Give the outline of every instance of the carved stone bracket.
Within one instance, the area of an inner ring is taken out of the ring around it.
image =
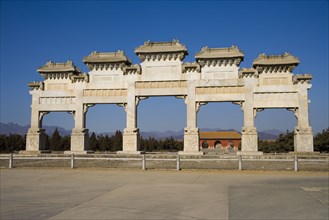
[[[184,99],[184,103],[187,104],[187,95],[178,95],[180,96],[175,96],[175,98],[180,99]]]
[[[39,114],[39,128],[43,127],[42,126],[43,117],[50,112],[46,111],[40,111]]]
[[[126,109],[127,103],[117,103],[117,106],[122,107],[123,107],[126,112]]]
[[[243,105],[244,107],[244,102],[242,101],[234,101],[236,102],[231,102],[233,103],[231,104],[240,105],[242,111],[244,111]]]
[[[296,108],[287,108],[288,111],[292,111],[293,112],[296,119],[298,119],[298,111],[299,109],[295,107]]]
[[[71,114],[72,114],[72,115],[75,120],[75,111],[69,111],[66,113]]]
[[[144,100],[150,98],[146,96],[139,96],[137,97],[136,98],[136,106],[138,106],[139,102],[139,101]]]
[[[208,104],[208,102],[196,102],[196,112],[198,112],[201,106],[204,105]]]
[[[83,112],[86,113],[87,113],[89,108],[95,106],[95,104],[84,104],[83,107]]]
[[[254,108],[254,118],[256,118],[257,112],[260,112],[264,110],[264,108]]]

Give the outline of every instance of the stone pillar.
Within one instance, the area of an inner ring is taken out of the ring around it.
[[[308,103],[308,101],[309,103],[307,90],[311,87],[309,84],[299,84],[301,83],[297,84],[298,90],[298,110],[297,108],[295,114],[297,117],[297,126],[295,127],[294,140],[294,151],[297,152],[312,152],[314,151],[313,140],[313,136],[312,129],[309,124],[309,120]]]
[[[123,150],[118,152],[118,153],[129,154],[140,154],[140,137],[139,130],[137,127],[137,107],[139,100],[139,98],[135,96],[135,85],[134,81],[128,83],[127,99],[127,103],[125,104],[124,105],[126,113],[126,127],[123,132]]]
[[[91,150],[89,144],[89,135],[88,131],[89,131],[86,127],[86,114],[88,110],[89,107],[94,106],[92,105],[83,103],[83,89],[78,87],[82,87],[83,83],[82,85],[76,83],[75,85],[77,89],[76,92],[76,102],[75,111],[73,112],[74,122],[74,128],[72,129],[71,138],[71,147],[70,151],[67,151],[64,153],[69,154],[73,153],[76,154],[85,154],[91,152]]]
[[[188,82],[188,95],[186,98],[185,102],[187,105],[187,126],[184,130],[184,151],[179,152],[179,154],[197,155],[201,155],[204,153],[203,152],[199,150],[199,130],[197,127],[197,108],[200,106],[197,106],[195,96],[195,82],[190,81],[192,82]]]
[[[76,109],[73,114],[74,115],[75,125],[73,129],[72,128],[71,139],[71,149],[70,151],[66,151],[65,153],[70,154],[70,153],[79,154],[85,154],[91,152],[91,150],[89,144],[89,136],[88,129],[86,129],[85,123],[86,119],[86,115],[88,108],[87,104],[82,104],[82,102],[78,103]]]
[[[32,96],[31,115],[31,126],[28,130],[28,132],[26,138],[26,150],[19,153],[27,153],[29,154],[40,153],[45,151],[45,142],[46,138],[45,133],[43,128],[42,130],[42,120],[44,115],[48,113],[49,112],[43,112],[39,111],[39,96],[38,91],[34,90],[29,92]]]
[[[255,78],[251,77],[249,78],[245,78],[245,100],[242,104],[242,109],[244,113],[244,125],[242,129],[241,151],[242,152],[238,152],[238,154],[250,154],[254,155],[258,154],[262,154],[263,153],[258,151],[258,139],[257,130],[255,126],[254,125],[254,119],[256,115],[256,109],[254,109],[253,104],[253,90],[254,82]]]

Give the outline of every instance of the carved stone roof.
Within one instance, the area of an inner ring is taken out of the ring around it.
[[[55,63],[51,61],[49,61],[43,66],[38,68],[37,71],[40,73],[74,73],[78,74],[82,72],[74,65],[72,61],[68,61],[64,63]]]
[[[258,73],[256,69],[252,68],[243,68],[239,70],[239,77],[241,78],[246,77],[250,77],[255,76],[253,77],[258,77]]]
[[[195,54],[195,58],[198,59],[212,59],[231,58],[235,58],[239,57],[243,59],[244,55],[243,51],[239,50],[238,47],[233,45],[234,46],[232,46],[228,48],[213,48],[203,47],[201,51]]]
[[[178,40],[174,40],[170,42],[155,42],[147,41],[143,43],[145,44],[138,47],[135,49],[135,53],[138,55],[139,54],[158,53],[172,53],[183,52],[186,56],[188,53],[186,48],[184,44],[183,46]]]
[[[303,83],[301,84],[305,83],[309,84],[312,79],[312,75],[310,74],[297,74],[293,76],[293,82],[294,84]]]
[[[86,63],[124,63],[128,65],[132,64],[131,63],[130,59],[125,55],[123,51],[119,50],[116,52],[100,52],[94,51],[88,56],[83,58],[83,62]]]
[[[200,132],[200,139],[241,139],[241,134],[240,134],[236,131],[215,131],[217,132],[211,131],[213,132]]]
[[[185,73],[189,71],[189,70],[192,71],[200,72],[201,70],[201,69],[200,65],[196,62],[191,63],[189,62],[185,62],[187,63],[183,63],[182,66],[182,72]]]
[[[253,63],[253,67],[257,66],[276,65],[290,65],[297,66],[299,63],[299,59],[296,57],[295,57],[289,53],[285,52],[287,53],[285,53],[281,55],[265,55],[264,53],[259,55],[254,61]]]

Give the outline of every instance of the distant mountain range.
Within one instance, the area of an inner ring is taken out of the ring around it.
[[[175,139],[183,139],[184,130],[183,129],[178,131],[173,131],[169,130],[161,132],[157,131],[151,131],[147,132],[141,131],[141,136],[144,138],[154,137],[156,139],[162,139],[170,137],[172,137]],[[28,132],[29,125],[23,126],[13,123],[0,123],[0,134],[17,134],[24,135]],[[284,132],[274,129],[272,130],[267,130],[259,132],[258,133],[258,137],[263,140],[272,140],[277,139],[278,136]],[[71,130],[67,130],[61,127],[53,126],[43,126],[43,127],[48,135],[52,135],[56,128],[57,128],[61,136],[69,135],[71,134]],[[200,128],[200,131],[235,131],[232,129],[224,130],[220,129]],[[98,133],[104,135],[109,135],[110,136],[114,134],[114,132],[105,132],[101,133]]]

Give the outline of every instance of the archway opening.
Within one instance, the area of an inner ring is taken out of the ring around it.
[[[255,127],[257,128],[258,138],[258,150],[267,153],[274,153],[278,152],[280,153],[292,151],[294,150],[294,128],[297,123],[294,113],[285,109],[264,109],[266,110],[257,113],[255,120]]]
[[[199,129],[205,131],[209,130],[222,131],[231,130],[240,131],[243,126],[243,113],[239,105],[235,105],[230,102],[209,102],[208,104],[200,106],[197,119]]]
[[[214,147],[215,148],[221,148],[222,146],[221,141],[217,140],[216,142],[215,140]]]
[[[205,149],[209,148],[209,145],[207,141],[203,141],[202,144],[202,148]]]
[[[126,126],[126,115],[124,107],[120,107],[115,104],[97,104],[92,107],[89,107],[88,111],[86,115],[86,126],[89,130],[89,142],[91,149],[95,151],[108,152],[122,151],[122,136],[123,130]]]
[[[71,132],[74,126],[74,122],[73,115],[66,112],[49,112],[49,113],[43,116],[42,124],[42,128],[45,129],[46,137],[45,145],[47,150],[51,150],[53,152],[57,152],[66,151],[70,150]]]
[[[174,97],[170,96],[159,96],[155,97],[149,97],[148,99],[140,101],[138,107],[138,116],[137,125],[140,130],[141,138],[141,150],[146,152],[155,151],[178,151],[183,150],[183,143],[184,129],[186,126],[186,105],[183,99],[178,99]]]

